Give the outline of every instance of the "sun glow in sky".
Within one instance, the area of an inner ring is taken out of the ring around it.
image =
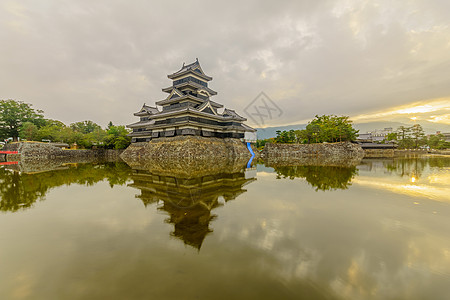
[[[450,98],[441,98],[439,99],[435,99],[411,103],[411,104],[393,107],[385,110],[378,111],[371,113],[358,115],[351,118],[354,122],[369,121],[389,120],[396,119],[408,119],[414,121],[418,121],[423,120],[438,123],[450,124]]]

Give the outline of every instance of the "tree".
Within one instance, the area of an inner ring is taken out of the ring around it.
[[[13,137],[13,141],[17,141],[19,136],[20,130],[22,126],[25,122],[29,122],[34,124],[38,126],[41,126],[44,120],[43,117],[43,110],[34,110],[31,104],[25,103],[21,101],[17,101],[10,99],[8,100],[0,100],[0,136],[3,138]]]
[[[411,129],[409,127],[401,126],[397,129],[398,134],[397,135],[399,140],[404,139],[409,135]]]
[[[444,149],[445,147],[445,136],[441,134],[438,134],[434,135],[430,135],[430,137],[428,139],[428,143],[427,143],[430,148],[437,149]]]
[[[424,131],[421,125],[419,124],[414,124],[410,129],[412,138],[414,141],[414,147],[417,148],[422,145],[426,144],[426,139]]]
[[[386,139],[388,141],[397,141],[398,139],[398,133],[394,132],[390,132],[392,133],[387,134]]]
[[[304,130],[295,130],[293,131],[294,143],[303,143],[306,138],[306,135]]]
[[[101,127],[97,124],[92,121],[88,120],[87,120],[85,121],[84,121],[73,123],[69,126],[75,131],[80,132],[84,134],[87,134],[93,132],[97,129],[101,129]]]
[[[294,130],[285,131],[281,131],[279,130],[275,132],[277,133],[276,141],[276,143],[293,143],[295,140],[295,135]]]
[[[414,140],[409,136],[405,136],[405,137],[398,141],[398,147],[401,149],[409,149],[414,147]]]
[[[65,142],[63,139],[63,136],[67,127],[66,126],[65,124],[59,121],[50,119],[46,119],[45,121],[45,125],[40,128],[39,131],[38,136],[38,140],[48,140],[52,141]]]
[[[264,148],[267,143],[273,143],[275,142],[275,138],[268,138],[270,139],[265,139],[259,140],[259,138],[256,142],[256,145],[257,149],[261,149]]]
[[[73,131],[72,128],[72,139],[66,142],[71,143],[76,142],[77,144],[83,148],[91,148],[94,146],[99,147],[103,147],[106,134],[105,130],[101,129],[102,128],[97,128],[92,132],[85,134],[82,133],[77,131]]]
[[[61,128],[58,136],[58,140],[65,143],[72,144],[76,142],[82,138],[83,134],[78,132],[73,131],[70,127],[64,126],[66,127]]]
[[[343,116],[339,117],[334,115],[329,115],[317,116],[306,126],[306,129],[302,130],[277,131],[277,136],[274,141],[277,143],[313,143],[332,142],[351,141],[356,139],[356,135],[358,131],[354,129],[351,123],[347,116]]]
[[[356,135],[359,131],[354,129],[348,116],[323,115],[321,116],[316,115],[314,119],[306,125],[306,132],[302,135],[307,138],[308,143],[313,142],[319,142],[317,143],[326,142],[351,141],[356,139]]]
[[[49,125],[54,126],[61,128],[63,128],[67,127],[64,123],[58,120],[50,119],[44,119],[44,122],[43,126]]]
[[[30,122],[27,122],[23,123],[20,129],[19,137],[22,139],[26,139],[28,141],[33,141],[38,139],[39,135],[39,131],[38,127],[34,124]]]
[[[107,131],[107,135],[105,138],[105,144],[107,148],[112,149],[123,149],[127,147],[130,143],[132,139],[128,136],[129,132],[125,127],[126,126],[116,126],[112,125]]]

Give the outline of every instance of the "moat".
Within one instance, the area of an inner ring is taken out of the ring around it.
[[[31,166],[4,166],[0,168],[0,263],[0,299],[445,299],[450,293],[450,157],[432,156],[412,159],[364,159],[357,166],[271,165],[256,162],[249,168],[244,164],[227,168],[215,165],[192,167],[195,172],[172,172],[166,169],[132,168],[123,162],[113,162],[55,165],[33,170]]]

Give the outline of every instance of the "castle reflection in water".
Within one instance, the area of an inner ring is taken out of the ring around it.
[[[219,173],[190,177],[171,176],[166,174],[162,175],[151,173],[150,171],[133,169],[131,177],[133,181],[129,186],[139,189],[141,193],[135,196],[140,199],[146,207],[152,204],[157,204],[158,209],[168,214],[166,222],[174,225],[173,236],[183,240],[185,244],[189,245],[199,250],[206,236],[213,231],[210,227],[210,222],[218,216],[213,214],[212,210],[223,205],[227,202],[235,199],[247,191],[244,187],[248,184],[256,180],[256,170],[247,169],[232,173]]]

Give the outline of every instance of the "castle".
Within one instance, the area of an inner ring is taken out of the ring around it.
[[[207,86],[212,79],[204,73],[197,58],[196,62],[186,65],[184,63],[180,70],[167,76],[173,81],[171,86],[161,90],[169,94],[166,98],[157,102],[155,107],[145,105],[137,112],[133,114],[141,119],[137,122],[126,126],[133,130],[129,135],[132,139],[132,143],[145,142],[163,137],[186,136],[195,136],[224,138],[247,139],[256,140],[256,130],[244,124],[245,118],[239,115],[233,110],[224,108],[222,112],[218,112],[224,106],[210,99],[210,98],[218,93]],[[156,107],[161,106],[161,110]]]

